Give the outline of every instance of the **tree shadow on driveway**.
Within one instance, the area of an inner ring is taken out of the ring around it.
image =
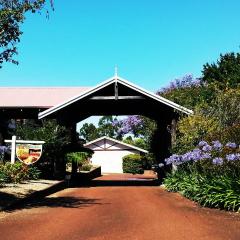
[[[5,210],[7,212],[13,212],[17,210],[28,209],[39,208],[43,207],[50,208],[83,208],[88,207],[94,205],[101,205],[100,201],[101,199],[90,198],[78,197],[66,196],[63,196],[59,197],[45,197],[33,199],[27,199],[17,203]]]

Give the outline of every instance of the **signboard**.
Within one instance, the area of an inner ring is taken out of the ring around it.
[[[22,162],[28,165],[32,164],[38,161],[40,158],[42,154],[42,145],[46,142],[42,141],[22,140],[18,140],[17,141],[16,136],[12,136],[12,140],[5,140],[6,143],[11,143],[11,164],[14,164],[16,156]]]
[[[40,158],[42,154],[42,145],[38,144],[16,144],[16,155],[19,160],[25,164],[28,165],[32,164],[38,161]]]

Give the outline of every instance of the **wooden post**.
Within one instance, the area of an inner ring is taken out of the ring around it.
[[[72,144],[76,143],[77,141],[76,125],[77,124],[72,124],[71,127],[71,140]],[[72,161],[72,173],[73,175],[78,173],[77,172],[78,167],[76,162]]]
[[[14,136],[16,135],[12,136],[11,147],[11,164],[14,164],[15,163],[16,151],[16,136]]]
[[[172,119],[171,128],[171,140],[172,146],[176,146],[176,133],[177,123],[176,119]]]

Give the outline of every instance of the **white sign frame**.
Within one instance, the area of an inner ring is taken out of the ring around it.
[[[15,163],[16,155],[16,143],[37,144],[43,144],[46,142],[44,141],[25,140],[17,140],[15,134],[13,137],[12,135],[12,140],[6,140],[3,142],[10,143],[11,143],[11,164],[14,164]]]

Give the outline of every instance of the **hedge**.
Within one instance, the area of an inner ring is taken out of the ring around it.
[[[124,173],[141,174],[144,172],[142,157],[138,154],[130,154],[123,157],[123,171]]]

